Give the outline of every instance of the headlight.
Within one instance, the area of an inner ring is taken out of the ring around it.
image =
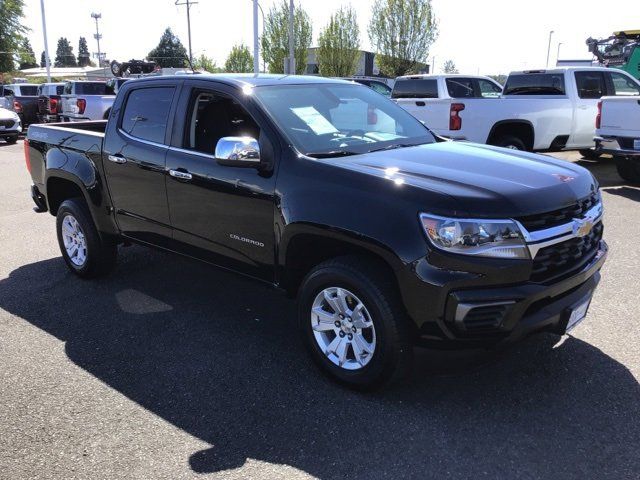
[[[511,220],[445,218],[427,214],[421,214],[420,219],[428,238],[435,247],[451,253],[498,258],[525,259],[530,258],[523,236],[515,222]]]

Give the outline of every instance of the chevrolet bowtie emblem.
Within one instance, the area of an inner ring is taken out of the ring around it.
[[[573,233],[578,237],[584,237],[590,233],[594,225],[593,220],[589,218],[583,219],[574,219],[573,224]]]

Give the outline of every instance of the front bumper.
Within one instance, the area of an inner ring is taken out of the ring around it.
[[[609,136],[599,136],[594,138],[595,144],[595,152],[609,154],[616,156],[636,157],[640,157],[640,150],[633,148],[634,144],[634,140],[640,142],[640,138]]]
[[[484,274],[471,274],[463,271],[445,270],[434,265],[425,258],[413,264],[414,283],[408,286],[409,290],[403,294],[408,313],[416,323],[416,344],[438,348],[472,348],[514,342],[536,332],[547,331],[563,335],[572,309],[591,297],[600,279],[600,270],[606,259],[608,248],[604,241],[600,241],[596,255],[579,269],[549,283],[540,283],[516,280],[526,275],[527,268],[526,264],[504,268],[501,277],[498,270],[491,271],[497,265],[489,265]],[[415,296],[422,289],[422,295]]]

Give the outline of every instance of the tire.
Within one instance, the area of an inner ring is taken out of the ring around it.
[[[581,149],[583,150],[579,150],[579,154],[585,159],[592,160],[596,160],[600,158],[602,154],[597,152],[593,149]]]
[[[301,285],[298,306],[298,324],[303,341],[313,360],[325,374],[342,384],[358,390],[374,390],[401,380],[407,376],[412,365],[413,353],[408,320],[398,294],[383,270],[366,259],[358,257],[340,257],[320,264],[306,276]],[[345,318],[326,300],[325,293],[340,306],[340,291],[346,300],[347,308],[342,309]],[[319,321],[320,317],[311,313],[313,308],[322,310],[323,322]],[[338,352],[343,352],[342,363]],[[322,331],[313,331],[321,326]],[[371,348],[371,353],[367,353],[367,348]],[[313,321],[318,327],[312,326]]]
[[[110,108],[104,113],[103,118],[104,120],[108,120],[111,112],[111,108]]]
[[[623,157],[617,156],[615,158],[617,170],[619,174],[624,180],[633,184],[640,184],[640,160],[632,159],[627,157]]]
[[[64,201],[58,209],[56,223],[56,227],[59,246],[64,260],[70,270],[81,278],[94,278],[108,273],[115,267],[117,255],[117,247],[115,243],[103,241],[99,235],[84,200],[77,198],[73,198]]]
[[[14,144],[17,142],[18,138],[17,134],[16,136],[8,137],[5,138],[6,143],[9,144]]]
[[[513,149],[518,150],[525,151],[527,150],[526,146],[523,141],[519,138],[515,136],[508,135],[504,135],[496,139],[493,145],[505,148]]]

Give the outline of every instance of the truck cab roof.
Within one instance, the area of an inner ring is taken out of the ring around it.
[[[354,82],[335,78],[330,78],[315,76],[274,74],[225,74],[199,74],[188,78],[199,81],[208,80],[223,83],[240,88],[245,87],[252,87],[276,85],[281,85],[330,84],[351,84]],[[155,77],[146,77],[143,79],[137,79],[134,81],[165,82],[173,80],[177,82],[185,80],[185,76],[159,76]]]

